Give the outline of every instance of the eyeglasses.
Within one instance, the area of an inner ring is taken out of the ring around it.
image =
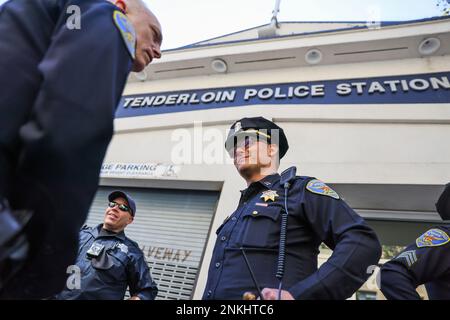
[[[258,137],[252,136],[246,136],[242,138],[239,138],[235,137],[234,139],[234,143],[227,151],[232,158],[238,148],[246,149],[249,148],[259,141]]]
[[[107,205],[111,208],[114,208],[115,206],[119,206],[118,207],[121,211],[130,212],[131,212],[131,210],[128,206],[124,204],[120,204],[113,201],[112,201]]]

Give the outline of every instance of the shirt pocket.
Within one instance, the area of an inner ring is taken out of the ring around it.
[[[269,206],[267,207],[257,207],[251,208],[242,216],[243,223],[242,242],[241,242],[244,247],[272,248],[278,246],[279,239],[280,223],[279,219],[282,208],[278,206]]]
[[[103,270],[98,270],[99,277],[103,282],[108,283],[113,283],[117,284],[122,282],[126,282],[127,278],[126,271],[128,260],[129,259],[127,255],[116,248],[112,250],[107,250],[106,254],[111,261],[112,265],[109,269]]]

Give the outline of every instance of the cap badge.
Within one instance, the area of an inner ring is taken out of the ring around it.
[[[234,131],[237,132],[242,130],[242,127],[241,122],[237,122],[234,127]]]

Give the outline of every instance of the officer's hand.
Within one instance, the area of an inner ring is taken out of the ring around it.
[[[264,300],[277,300],[278,298],[278,294],[279,290],[277,289],[269,288],[265,288],[261,291]],[[295,300],[293,296],[287,291],[285,290],[281,290],[281,300]]]
[[[133,296],[128,299],[126,300],[142,300],[137,296]]]
[[[245,300],[257,300],[257,294],[256,294],[252,292],[245,292],[243,295],[242,299]]]
[[[127,7],[126,14],[135,28],[137,41],[136,46],[136,58],[133,67],[133,71],[138,72],[143,70],[147,65],[151,63],[154,58],[159,59],[161,55],[160,47],[162,39],[161,32],[161,25],[156,17],[146,6],[141,0],[125,0]]]

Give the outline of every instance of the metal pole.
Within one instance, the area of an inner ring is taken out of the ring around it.
[[[272,13],[272,17],[271,21],[276,21],[274,22],[278,23],[277,16],[280,11],[280,6],[281,0],[276,0],[275,6],[273,11]]]

